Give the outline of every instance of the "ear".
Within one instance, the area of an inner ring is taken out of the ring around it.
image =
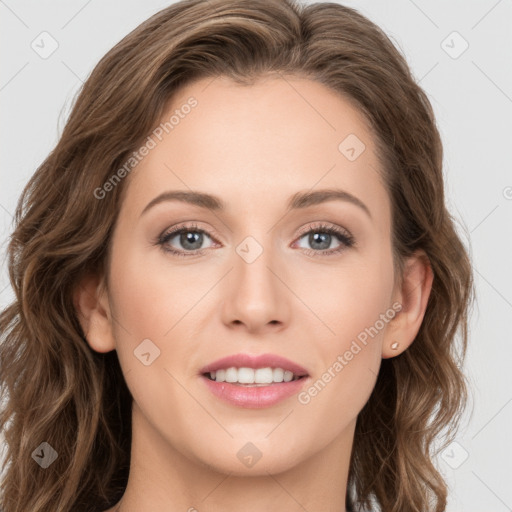
[[[73,300],[76,312],[89,346],[94,350],[101,353],[108,352],[116,348],[113,334],[110,308],[107,291],[102,277],[97,275],[89,274],[80,281],[76,287],[73,296]]]
[[[415,253],[405,261],[402,281],[399,287],[395,290],[394,299],[401,305],[401,309],[391,321],[385,334],[382,350],[382,359],[391,358],[405,351],[413,342],[419,330],[424,317],[433,282],[433,274],[428,257],[424,251],[420,250]]]

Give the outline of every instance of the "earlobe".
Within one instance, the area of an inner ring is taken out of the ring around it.
[[[86,276],[80,281],[75,289],[73,297],[76,312],[86,339],[90,347],[97,352],[104,353],[115,349],[115,342],[112,329],[110,310],[107,293],[102,278],[99,276],[90,274]]]
[[[392,321],[384,338],[382,350],[382,359],[391,358],[405,351],[413,342],[421,326],[426,311],[428,300],[431,292],[434,275],[429,261],[424,251],[418,251],[405,262],[402,282],[396,296],[401,305],[401,309]]]

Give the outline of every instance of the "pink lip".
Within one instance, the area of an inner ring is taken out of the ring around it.
[[[298,393],[300,390],[310,379],[309,377],[304,377],[298,380],[288,382],[276,383],[258,387],[250,387],[224,382],[211,381],[208,377],[201,376],[201,380],[204,381],[209,390],[216,396],[232,405],[239,407],[258,409],[272,406],[289,397]]]
[[[239,368],[243,367],[256,369],[269,367],[274,368],[281,368],[290,371],[297,376],[308,376],[307,370],[301,366],[285,358],[275,354],[268,354],[254,355],[241,353],[222,358],[211,363],[199,370],[201,374],[207,373],[221,369],[226,369],[231,367],[235,367]]]

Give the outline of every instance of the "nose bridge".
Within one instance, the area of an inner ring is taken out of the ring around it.
[[[225,321],[245,324],[252,329],[266,325],[270,322],[285,322],[287,313],[285,287],[275,275],[277,269],[281,267],[278,261],[279,256],[273,248],[271,236],[263,233],[258,236],[259,240],[254,236],[247,236],[236,246],[233,255],[233,269],[231,273],[226,299]]]

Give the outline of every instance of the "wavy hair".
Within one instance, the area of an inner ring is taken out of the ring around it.
[[[115,350],[101,355],[88,347],[72,298],[78,282],[88,273],[105,273],[112,234],[128,179],[121,180],[103,200],[94,193],[108,181],[157,125],[177,90],[199,78],[225,76],[247,86],[264,76],[295,76],[315,80],[348,99],[364,116],[372,130],[378,149],[382,176],[392,202],[392,238],[394,262],[400,273],[404,260],[419,248],[426,252],[435,277],[422,325],[412,346],[397,357],[383,360],[374,390],[358,417],[348,479],[347,506],[359,511],[377,509],[387,512],[444,512],[448,487],[434,463],[434,444],[445,447],[455,434],[468,397],[468,384],[460,368],[466,353],[469,309],[474,292],[469,255],[457,233],[455,223],[445,205],[442,163],[442,144],[430,102],[410,72],[405,58],[381,29],[355,10],[335,3],[300,4],[295,0],[184,0],[159,11],[126,36],[101,59],[80,90],[57,144],[27,183],[18,202],[8,249],[8,270],[15,298],[1,313],[0,376],[0,429],[4,432],[6,451],[0,488],[3,512],[77,512],[109,508],[120,499],[127,483],[130,459],[132,397],[126,385]],[[46,441],[59,455],[46,470],[35,463],[34,451]]]

